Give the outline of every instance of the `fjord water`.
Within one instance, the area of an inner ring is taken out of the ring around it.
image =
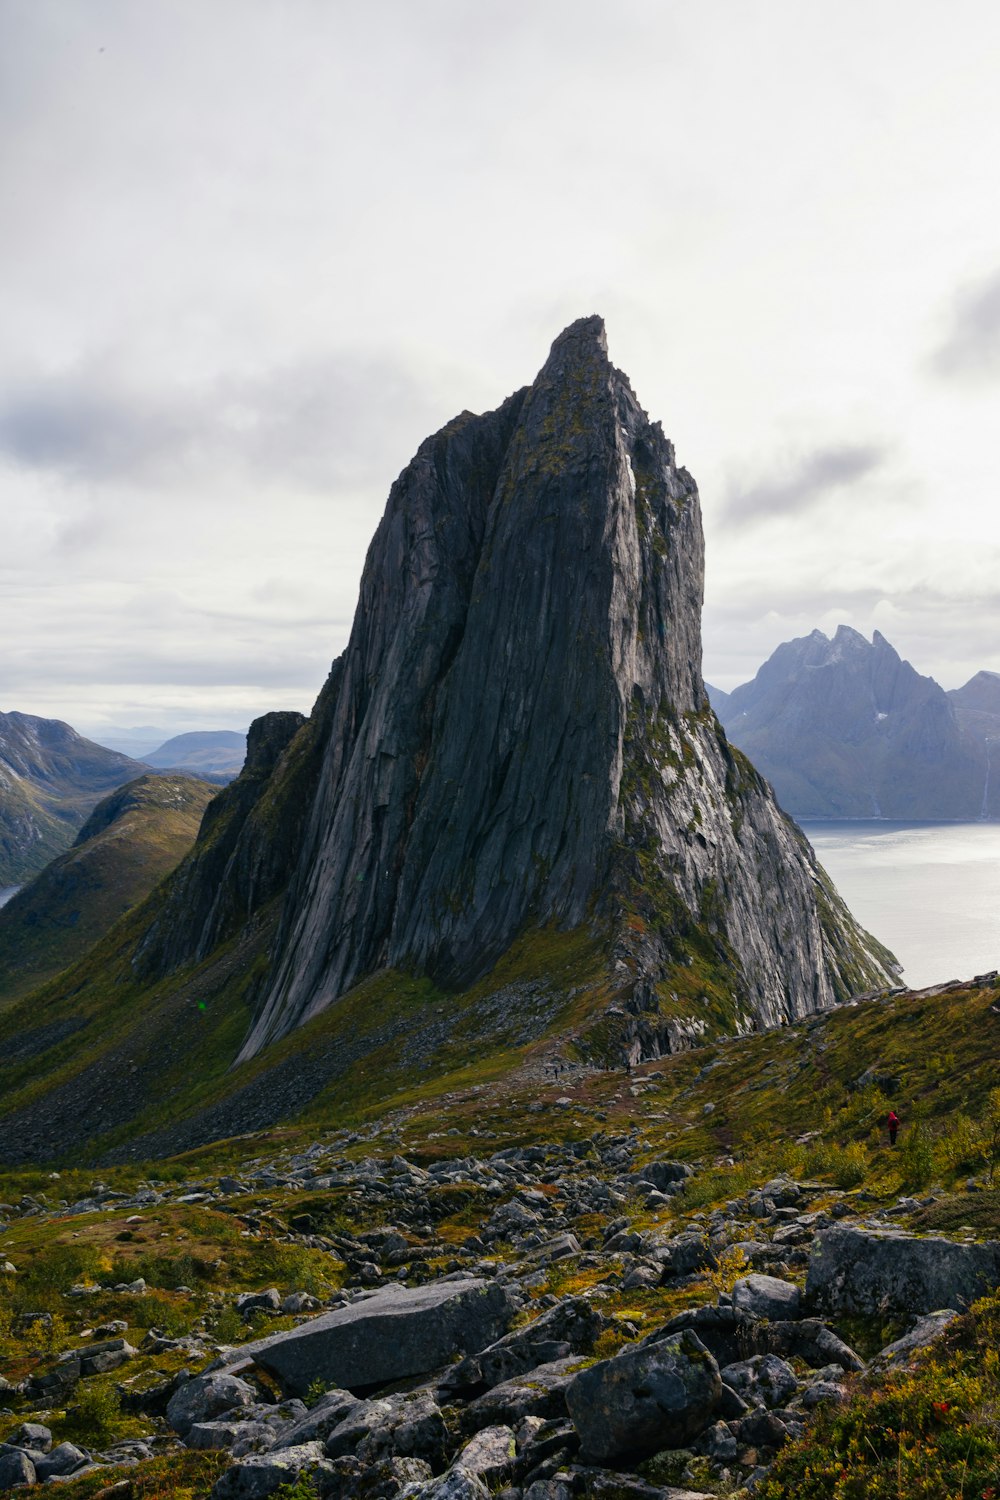
[[[905,984],[917,988],[952,979],[965,979],[1000,967],[1000,823],[912,823],[869,821],[824,822],[808,820],[801,823],[820,860],[856,918],[895,954],[903,966]]]
[[[11,886],[9,887],[0,887],[0,907],[4,906],[17,892],[21,888],[18,886]]]

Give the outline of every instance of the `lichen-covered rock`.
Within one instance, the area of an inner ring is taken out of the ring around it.
[[[488,1484],[493,1485],[510,1476],[516,1450],[514,1432],[508,1425],[497,1425],[483,1429],[472,1437],[455,1459],[455,1466],[475,1474]]]
[[[566,1399],[571,1419],[580,1437],[582,1454],[587,1461],[600,1463],[626,1454],[636,1458],[665,1448],[682,1446],[706,1427],[723,1388],[717,1364],[697,1336],[685,1331],[652,1345],[629,1348],[581,1372],[567,1389]]]
[[[504,1382],[472,1401],[464,1410],[461,1418],[463,1431],[471,1434],[489,1425],[515,1425],[530,1417],[551,1418],[566,1417],[566,1392],[580,1368],[581,1359],[571,1357],[547,1363]]]
[[[764,1354],[724,1367],[720,1372],[722,1380],[749,1403],[770,1408],[786,1406],[798,1389],[797,1377],[787,1362],[772,1354]]]
[[[493,1342],[509,1325],[514,1309],[509,1291],[501,1285],[472,1277],[431,1282],[414,1288],[391,1285],[358,1302],[318,1316],[292,1329],[237,1347],[232,1358],[243,1363],[249,1359],[277,1377],[291,1394],[304,1394],[317,1379],[350,1390],[380,1385],[437,1369],[459,1354],[474,1352]]]
[[[589,1352],[602,1327],[602,1319],[588,1301],[581,1297],[570,1297],[562,1300],[527,1326],[516,1329],[477,1354],[469,1356],[446,1375],[448,1385],[457,1389],[480,1386],[490,1388],[538,1366],[570,1355]]]
[[[324,1441],[333,1430],[340,1425],[350,1412],[361,1404],[358,1398],[346,1391],[336,1388],[325,1392],[306,1412],[281,1433],[278,1442],[279,1446],[297,1446],[310,1441]]]
[[[1000,1242],[990,1241],[979,1244],[958,1243],[939,1236],[918,1238],[898,1230],[869,1230],[842,1225],[820,1231],[811,1248],[806,1286],[806,1298],[819,1310],[837,1313],[876,1314],[887,1312],[926,1313],[945,1308],[968,1306],[973,1300],[1000,1285]]]
[[[27,1452],[19,1448],[0,1446],[0,1493],[21,1486],[33,1485],[36,1481],[36,1470]]]
[[[444,1467],[449,1440],[449,1434],[441,1410],[428,1391],[420,1391],[410,1394],[397,1394],[358,1403],[328,1435],[324,1446],[327,1456],[334,1458],[353,1453],[364,1463],[374,1463],[391,1456],[419,1458],[437,1469]]]
[[[300,1446],[244,1457],[225,1470],[213,1487],[210,1500],[263,1500],[284,1485],[291,1485],[301,1476],[311,1475],[320,1478],[334,1473],[319,1443],[309,1443]]]
[[[798,1287],[791,1282],[775,1277],[755,1273],[735,1281],[732,1290],[732,1303],[735,1308],[753,1316],[777,1320],[794,1320],[799,1313],[801,1295]]]
[[[5,1444],[42,1453],[48,1453],[52,1446],[52,1432],[45,1424],[27,1421],[20,1424],[3,1440]]]
[[[167,1404],[166,1417],[171,1427],[183,1437],[195,1423],[208,1422],[236,1408],[252,1406],[256,1399],[256,1393],[248,1383],[227,1372],[215,1372],[196,1377],[180,1385]]]

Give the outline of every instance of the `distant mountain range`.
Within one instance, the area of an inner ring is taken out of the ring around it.
[[[188,775],[149,773],[118,788],[96,806],[71,847],[58,856],[0,910],[0,1008],[51,977],[86,952],[122,914],[148,894],[158,882],[176,866],[195,841],[205,808],[219,787]]]
[[[246,734],[228,730],[194,732],[173,737],[148,750],[140,760],[84,737],[66,723],[16,712],[0,713],[0,889],[24,884],[69,847],[96,804],[112,790],[148,773],[149,769],[187,772],[220,786],[238,775],[246,755]]]
[[[819,630],[779,646],[751,681],[726,694],[709,687],[710,698],[731,742],[743,750],[773,786],[780,804],[796,818],[969,820],[1000,816],[1000,749],[996,753],[997,775],[989,773],[993,739],[1000,740],[1000,673],[980,672],[963,687],[948,693],[930,677],[921,676],[877,630],[871,641],[844,624],[831,639]]]
[[[152,766],[188,770],[228,780],[236,776],[242,767],[246,753],[246,732],[225,729],[187,732],[172,736],[166,728],[154,726],[112,727],[94,732],[97,742]]]
[[[143,756],[144,761],[150,766],[188,770],[229,780],[239,774],[246,756],[247,736],[232,730],[190,732],[175,736]]]
[[[147,768],[131,758],[87,740],[61,721],[12,712],[0,714],[0,887],[20,884],[40,871],[48,861],[66,849],[98,801],[118,786],[143,774]]]

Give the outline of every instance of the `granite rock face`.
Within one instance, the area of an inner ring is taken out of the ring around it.
[[[837,1313],[876,1314],[886,1312],[922,1314],[964,1306],[1000,1286],[1000,1242],[960,1243],[938,1236],[917,1238],[901,1231],[867,1230],[850,1226],[839,1226],[821,1231],[812,1244],[806,1286],[806,1297],[817,1309]]]
[[[703,1344],[691,1332],[681,1332],[644,1348],[628,1349],[581,1372],[565,1392],[570,1415],[580,1438],[585,1461],[603,1462],[624,1455],[634,1456],[682,1446],[705,1427],[723,1389],[717,1364]]]
[[[613,985],[622,1003],[621,1045],[635,1057],[695,1045],[707,1025],[703,1015],[678,1014],[678,973],[697,960],[727,997],[726,1026],[737,1031],[802,1015],[893,978],[891,957],[857,927],[761,778],[728,743],[708,704],[701,676],[702,529],[696,485],[608,357],[602,321],[591,316],[566,329],[534,383],[485,416],[464,413],[424,443],[395,484],[368,554],[353,631],[309,722],[295,734],[246,814],[230,819],[224,860],[211,840],[196,854],[139,958],[150,976],[202,955],[287,882],[271,965],[241,1057],[246,1058],[323,1010],[369,973],[398,966],[458,989],[482,978],[520,933],[552,923],[566,930],[588,921],[606,932]],[[218,823],[252,771],[219,797]]]

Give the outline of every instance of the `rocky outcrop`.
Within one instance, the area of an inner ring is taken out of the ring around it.
[[[793,816],[806,818],[971,819],[1000,812],[986,782],[986,751],[981,739],[960,722],[959,694],[947,694],[933,679],[919,675],[877,630],[870,643],[851,627],[842,624],[831,641],[820,630],[779,646],[751,681],[718,698],[717,710],[731,741],[742,749],[774,787],[779,803]],[[970,684],[963,690],[970,705],[985,696]]]
[[[888,1312],[923,1314],[946,1308],[967,1307],[973,1300],[1000,1286],[1000,1241],[966,1244],[935,1236],[919,1238],[899,1230],[871,1230],[841,1226],[820,1231],[810,1253],[805,1296],[822,1311],[870,1315]]]
[[[596,1364],[578,1374],[565,1392],[568,1410],[581,1441],[583,1460],[600,1463],[626,1455],[631,1459],[667,1448],[679,1448],[704,1429],[722,1393],[722,1383],[717,1363],[693,1332],[680,1332],[648,1346],[624,1350],[611,1359]]]
[[[201,828],[197,847],[172,884],[163,909],[145,935],[132,964],[138,975],[149,978],[186,960],[203,958],[285,888],[297,852],[305,806],[314,786],[317,767],[309,734],[298,734],[307,725],[303,715],[291,711],[266,714],[253,722],[248,733],[246,758],[239,776],[212,800]],[[322,696],[314,719],[321,723]]]

